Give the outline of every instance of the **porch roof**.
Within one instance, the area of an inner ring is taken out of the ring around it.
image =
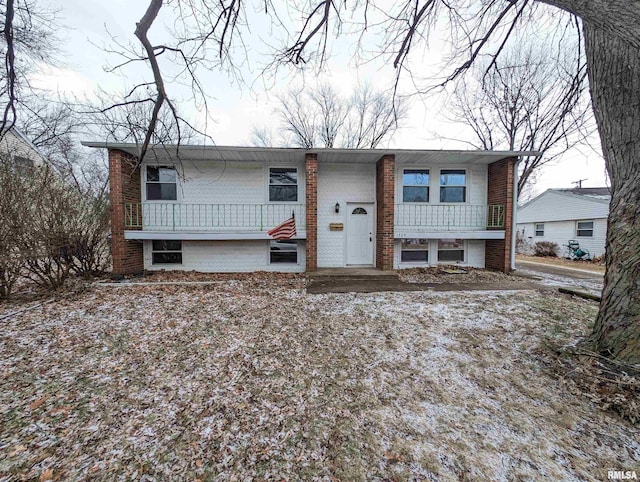
[[[262,161],[270,163],[295,162],[303,162],[307,153],[316,153],[320,163],[375,163],[384,155],[393,154],[398,163],[425,162],[430,164],[447,163],[476,164],[488,164],[507,157],[540,156],[538,151],[502,151],[399,149],[394,148],[374,149],[294,148],[197,145],[175,145],[165,144],[150,147],[147,154],[147,159],[159,162],[174,161],[178,159],[185,161]],[[83,141],[82,146],[120,150],[136,157],[139,152],[139,145],[132,143],[121,143],[97,141]]]

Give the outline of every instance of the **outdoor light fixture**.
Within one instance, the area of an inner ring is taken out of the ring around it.
[[[340,204],[337,202],[336,201],[335,208],[335,213],[339,213],[340,208]]]

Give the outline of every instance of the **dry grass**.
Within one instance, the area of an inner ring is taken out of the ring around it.
[[[0,480],[345,480],[528,480],[533,479],[602,480],[608,468],[639,469],[640,451],[638,428],[597,408],[588,398],[548,372],[547,343],[572,342],[585,333],[596,309],[593,303],[545,293],[528,292],[402,293],[306,295],[300,277],[248,276],[213,287],[193,286],[97,288],[17,314],[3,321],[0,363]],[[0,304],[0,316],[16,307]]]
[[[467,273],[448,273],[444,270],[462,270],[457,266],[444,266],[403,269],[397,271],[401,280],[410,283],[497,283],[501,282],[518,283],[526,283],[531,281],[521,277],[509,275],[501,272],[467,267],[461,268]]]

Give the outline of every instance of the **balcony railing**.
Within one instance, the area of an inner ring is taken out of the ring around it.
[[[181,203],[162,203],[150,202],[148,203],[124,203],[125,228],[141,228],[147,230],[170,231],[266,231],[288,219],[294,213],[298,230],[305,229],[305,204],[203,204]]]
[[[500,205],[441,204],[405,204],[395,204],[395,228],[406,229],[411,228],[448,231],[463,230],[479,230],[504,228],[504,206]]]

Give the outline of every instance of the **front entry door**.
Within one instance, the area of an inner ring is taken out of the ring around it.
[[[347,204],[347,250],[346,265],[360,265],[373,266],[374,262],[373,258],[374,250],[373,213],[374,204]]]

